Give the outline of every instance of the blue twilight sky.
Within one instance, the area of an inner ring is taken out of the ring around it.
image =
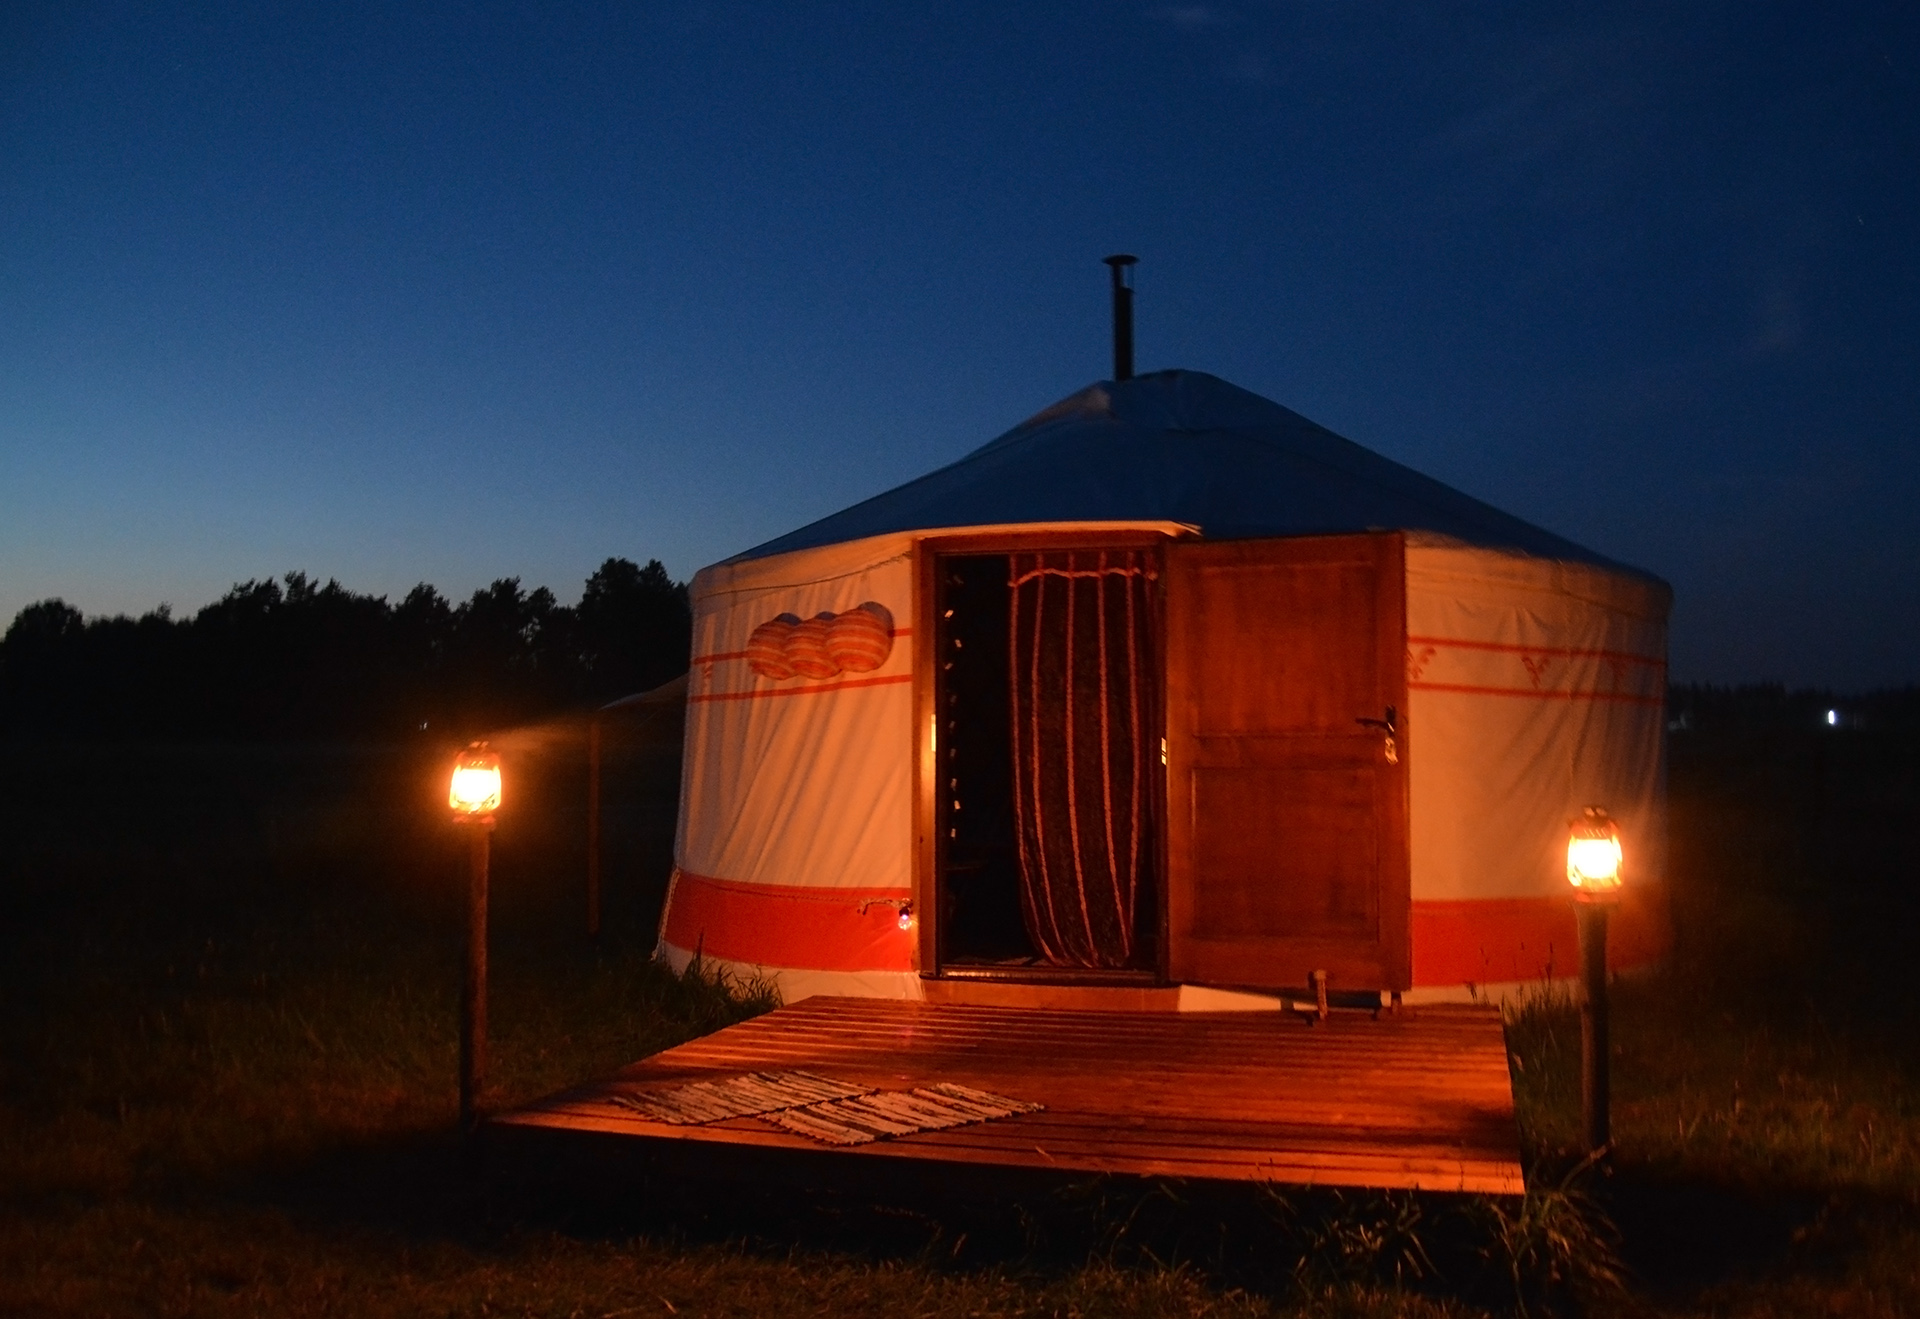
[[[198,608],[237,580],[298,569],[384,594],[426,579],[454,597],[509,574],[572,599],[603,557],[661,558],[677,577],[945,462],[1109,371],[1105,253],[1138,252],[1139,366],[1207,369],[1476,495],[1673,582],[1675,678],[1868,686],[1920,681],[1920,9],[1908,4],[1460,4],[1279,0],[1186,4],[836,4],[30,3],[0,7],[0,620],[50,594],[92,613]]]

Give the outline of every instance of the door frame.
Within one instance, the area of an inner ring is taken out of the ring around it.
[[[1152,777],[1151,811],[1156,822],[1153,878],[1157,915],[1155,967],[1151,972],[1079,970],[1063,968],[971,969],[943,968],[939,956],[939,888],[945,864],[945,846],[938,827],[937,625],[938,567],[941,558],[1040,551],[1123,549],[1157,550],[1176,538],[1173,533],[1147,528],[967,532],[921,537],[914,545],[913,696],[913,905],[917,918],[919,975],[924,979],[1019,981],[1029,983],[1167,985],[1166,800],[1164,771]],[[1161,704],[1149,726],[1159,728],[1164,749],[1165,638],[1163,626],[1155,625],[1152,646]]]

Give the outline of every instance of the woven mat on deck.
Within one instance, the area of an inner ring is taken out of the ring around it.
[[[1043,1110],[1043,1105],[1003,1097],[950,1082],[903,1091],[878,1091],[768,1113],[765,1119],[791,1131],[828,1144],[855,1145],[912,1133],[937,1130]]]
[[[630,1109],[650,1119],[673,1124],[692,1125],[710,1123],[738,1117],[758,1116],[793,1107],[872,1093],[872,1087],[856,1085],[798,1070],[777,1072],[758,1072],[722,1080],[696,1082],[663,1090],[633,1092],[608,1096],[608,1102]]]

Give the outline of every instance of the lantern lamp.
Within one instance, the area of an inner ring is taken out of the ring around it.
[[[1620,899],[1624,855],[1617,826],[1604,807],[1589,806],[1569,823],[1566,876],[1573,890],[1582,984],[1582,1113],[1585,1145],[1594,1157],[1604,1156],[1611,1148],[1610,1111],[1610,1014],[1607,979],[1608,916]]]
[[[488,823],[501,804],[502,784],[499,756],[488,750],[486,742],[474,742],[457,758],[452,772],[449,795],[449,805],[458,820]]]
[[[491,840],[495,813],[503,800],[500,758],[482,741],[472,743],[457,757],[452,771],[448,800],[455,822],[470,826],[467,946],[461,1008],[461,1035],[459,1120],[462,1131],[471,1135],[477,1127],[487,1064],[487,944]]]
[[[1588,901],[1605,901],[1617,898],[1622,886],[1624,856],[1617,826],[1603,807],[1590,806],[1570,822],[1570,834],[1567,849],[1567,880],[1576,891],[1576,898]]]

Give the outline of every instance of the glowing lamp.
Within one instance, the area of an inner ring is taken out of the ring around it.
[[[468,831],[470,850],[467,945],[461,1007],[459,1118],[462,1132],[471,1135],[478,1129],[487,1065],[487,934],[490,876],[491,833],[502,796],[501,762],[484,741],[475,741],[459,754],[452,770],[448,801],[456,822],[477,826]]]
[[[474,820],[489,821],[501,802],[502,783],[499,757],[488,750],[486,742],[474,742],[458,756],[452,773],[448,803],[458,821]]]
[[[863,917],[876,906],[895,909],[896,915],[896,923],[898,928],[903,931],[911,929],[914,923],[912,900],[891,898],[870,898],[860,902],[856,910]]]
[[[1573,891],[1582,985],[1582,1110],[1585,1144],[1594,1158],[1605,1157],[1611,1149],[1610,1110],[1610,1015],[1607,980],[1607,936],[1609,912],[1618,901],[1622,884],[1623,854],[1617,826],[1603,807],[1589,806],[1570,822],[1566,874]]]
[[[1571,822],[1567,853],[1567,878],[1579,897],[1592,902],[1617,897],[1622,885],[1623,852],[1617,826],[1602,807],[1590,806]]]

